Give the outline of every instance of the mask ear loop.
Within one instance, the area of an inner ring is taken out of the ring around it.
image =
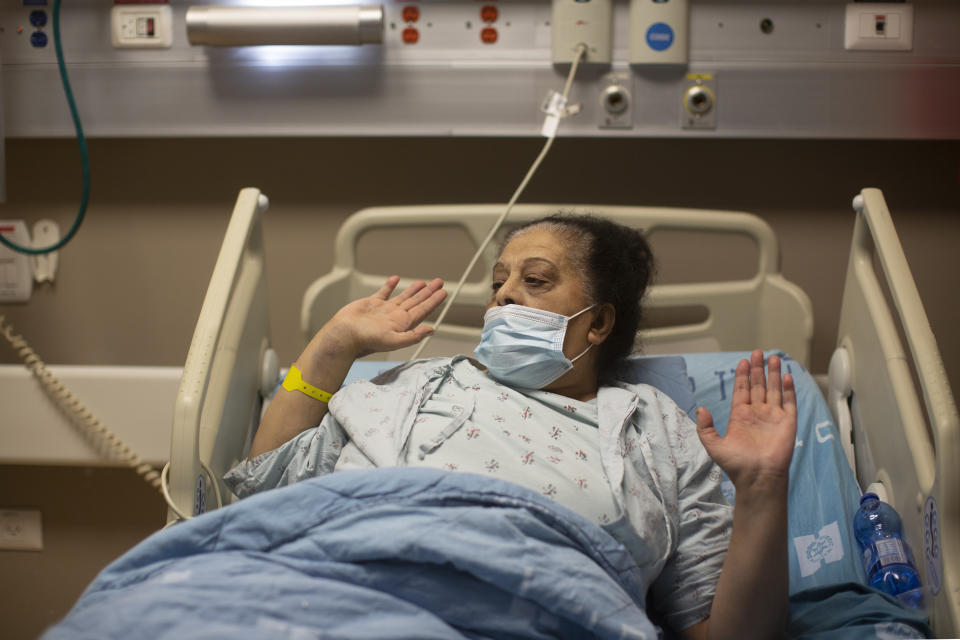
[[[573,319],[597,306],[597,303],[594,303],[567,318],[568,322]]]
[[[571,364],[574,363],[584,355],[594,346],[593,343],[589,343],[586,349],[578,355],[570,360]]]
[[[564,336],[566,333],[566,329],[569,325],[569,321],[584,313],[597,306],[597,303],[594,303],[585,308],[578,312],[567,318],[567,326],[564,330]],[[586,349],[583,350],[580,354],[569,360],[572,365],[574,363],[584,355],[594,346],[593,343],[589,343]]]

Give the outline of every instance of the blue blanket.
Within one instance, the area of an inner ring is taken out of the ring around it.
[[[338,473],[258,495],[155,534],[107,567],[93,582],[67,617],[42,637],[51,640],[58,638],[336,637],[341,638],[582,638],[657,638],[656,630],[646,617],[636,566],[626,550],[596,525],[549,500],[519,486],[479,476],[420,468],[398,468]]]

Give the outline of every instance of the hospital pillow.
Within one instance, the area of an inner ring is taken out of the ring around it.
[[[790,469],[788,512],[790,571],[790,593],[841,583],[864,583],[864,578],[859,556],[859,548],[852,532],[852,523],[859,504],[860,489],[842,449],[837,428],[816,382],[806,369],[788,355],[778,351],[766,351],[765,359],[774,353],[782,359],[782,372],[792,374],[797,394],[798,408],[797,438]],[[730,399],[736,366],[741,359],[749,358],[750,353],[723,352],[684,355],[695,401],[710,411],[718,432],[725,435],[730,413]],[[724,477],[724,493],[731,505],[735,499],[732,484]]]

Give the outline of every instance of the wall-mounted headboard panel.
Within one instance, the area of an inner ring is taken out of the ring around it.
[[[90,137],[147,136],[537,136],[543,117],[540,106],[548,90],[561,87],[567,69],[552,64],[551,3],[544,0],[498,0],[496,20],[484,23],[481,3],[458,0],[418,0],[416,21],[404,20],[405,2],[382,2],[385,18],[382,44],[347,47],[192,47],[187,40],[185,16],[189,4],[259,4],[234,0],[215,2],[172,0],[173,44],[169,49],[113,49],[110,36],[110,6],[96,0],[64,1],[60,21],[65,55],[81,118]],[[943,0],[914,0],[914,42],[910,51],[864,51],[844,49],[845,2],[711,0],[690,3],[689,65],[628,65],[629,1],[613,2],[612,64],[585,64],[578,73],[570,96],[583,110],[562,124],[562,135],[618,137],[746,137],[959,139],[960,127],[954,108],[960,101],[960,3]],[[0,8],[0,54],[4,75],[7,136],[21,137],[73,136],[54,55],[51,26],[31,27],[30,11],[50,9],[13,1]],[[695,117],[684,106],[684,96],[698,78],[710,87],[716,106],[702,117]],[[606,108],[603,99],[609,87],[623,88],[616,114]],[[45,46],[33,46],[35,30],[47,37]],[[415,43],[403,37],[411,28],[418,33]],[[481,38],[485,29],[495,31],[496,38]]]

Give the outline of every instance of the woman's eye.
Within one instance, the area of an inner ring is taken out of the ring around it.
[[[491,286],[491,289],[495,292],[500,288],[502,287],[503,283],[504,282],[498,281],[494,281]]]
[[[538,286],[543,284],[546,282],[539,278],[532,276],[528,276],[523,280],[529,285]]]

